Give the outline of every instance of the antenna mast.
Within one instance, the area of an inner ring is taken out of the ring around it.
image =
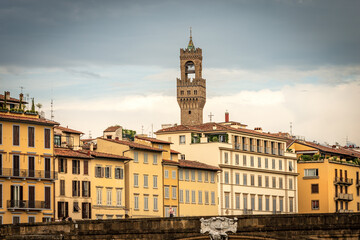
[[[54,114],[53,103],[53,99],[51,99],[51,120],[55,119],[54,118]]]
[[[293,136],[292,131],[292,122],[290,122],[290,136],[292,137]]]

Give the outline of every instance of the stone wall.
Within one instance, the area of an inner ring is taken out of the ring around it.
[[[0,239],[77,239],[81,240],[96,239],[160,239],[210,239],[207,235],[200,234],[200,217],[183,217],[181,218],[158,218],[136,219],[102,220],[45,223],[10,225],[2,225],[0,228]],[[316,214],[270,215],[238,216],[229,216],[230,218],[237,217],[238,221],[237,233],[229,235],[229,239],[360,239],[360,213],[351,213],[349,214]]]

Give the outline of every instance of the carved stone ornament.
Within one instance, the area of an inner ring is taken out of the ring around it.
[[[237,229],[237,218],[232,219],[224,217],[214,217],[205,220],[204,218],[200,218],[201,224],[201,228],[200,233],[204,234],[208,232],[209,235],[211,240],[227,240],[228,238],[228,234],[227,236],[226,232],[230,232],[236,233]]]

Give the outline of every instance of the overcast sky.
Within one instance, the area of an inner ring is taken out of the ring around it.
[[[229,110],[231,120],[247,124],[250,128],[261,127],[268,132],[290,132],[290,121],[293,126],[293,133],[312,141],[345,144],[346,139],[360,146],[360,27],[360,1],[302,0],[174,1],[64,1],[0,0],[0,91],[9,90],[15,98],[20,92],[20,86],[24,87],[23,92],[44,105],[43,110],[50,119],[50,103],[53,98],[55,120],[66,126],[83,131],[87,138],[90,130],[93,137],[98,137],[107,126],[117,124],[146,133],[158,130],[163,123],[180,123],[180,111],[176,101],[176,79],[179,75],[179,48],[186,48],[189,38],[189,26],[193,28],[193,39],[195,46],[203,49],[203,76],[207,81],[207,101],[204,111],[204,122],[208,122],[210,111],[214,114],[213,121],[224,121],[224,110]]]

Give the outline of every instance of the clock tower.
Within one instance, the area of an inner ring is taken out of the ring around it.
[[[202,48],[195,48],[192,39],[191,28],[190,30],[190,39],[187,48],[183,49],[180,49],[180,59],[181,79],[177,78],[177,100],[181,110],[181,125],[198,125],[203,123],[203,110],[206,100],[206,80],[202,78]]]

